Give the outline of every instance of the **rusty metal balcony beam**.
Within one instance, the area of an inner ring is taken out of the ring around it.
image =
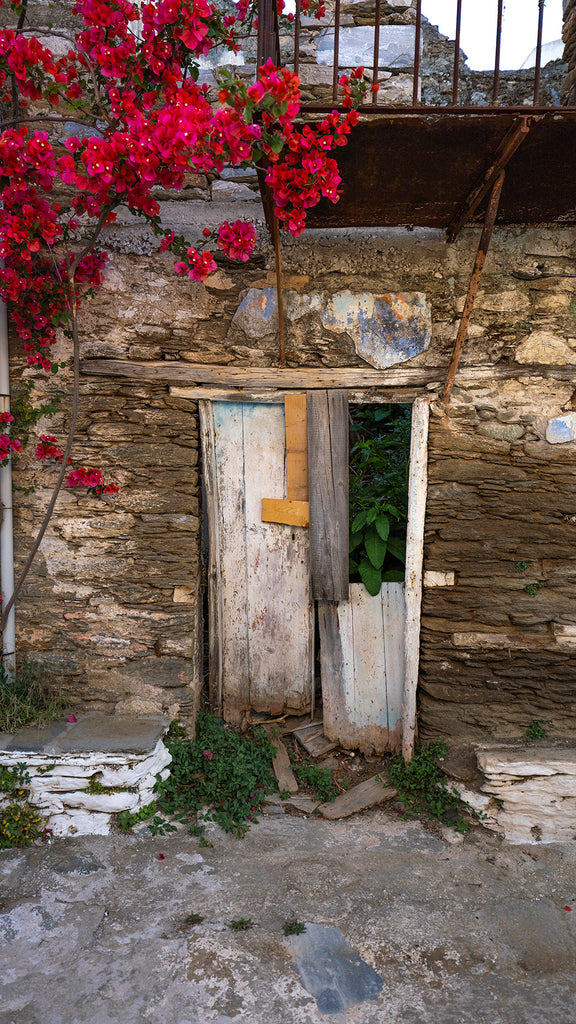
[[[446,228],[448,241],[454,241],[463,227],[474,214],[480,204],[494,184],[499,175],[529,133],[531,119],[527,117],[518,118],[505,135],[497,151],[495,158],[488,168],[482,180],[470,194],[463,204],[459,212]]]

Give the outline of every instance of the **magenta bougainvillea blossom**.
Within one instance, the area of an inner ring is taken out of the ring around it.
[[[155,188],[182,189],[188,172],[221,172],[226,166],[264,165],[276,217],[293,237],[304,231],[307,210],[323,197],[337,203],[340,178],[331,150],[343,144],[359,117],[354,109],[365,93],[362,68],[341,78],[343,113],[333,112],[314,124],[295,123],[301,108],[298,75],[267,60],[249,86],[230,70],[220,70],[215,91],[197,82],[199,60],[218,44],[238,52],[241,32],[255,25],[253,0],[238,0],[235,14],[224,15],[209,0],[148,0],[137,6],[126,0],[76,0],[77,29],[66,52],[56,55],[29,31],[0,28],[0,99],[15,111],[0,137],[0,294],[7,303],[29,365],[54,374],[63,364],[55,362],[50,353],[61,332],[69,334],[82,298],[100,288],[108,255],[97,247],[101,229],[114,222],[119,206],[148,221],[159,238],[159,251],[174,253],[176,273],[202,282],[216,269],[215,250],[234,260],[247,261],[254,250],[257,235],[252,224],[240,220],[207,230],[195,244],[162,229]],[[97,495],[115,494],[118,486],[106,483],[102,470],[79,467],[69,471],[65,485]],[[18,438],[11,435],[11,420],[0,415],[0,464],[21,446]],[[35,455],[42,462],[64,458],[55,436],[42,434]],[[320,0],[302,0],[302,10],[322,18],[325,12]],[[9,0],[17,16],[23,9],[22,0]],[[283,16],[283,0],[277,0],[279,14]]]

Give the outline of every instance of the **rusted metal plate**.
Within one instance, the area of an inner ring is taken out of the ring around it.
[[[517,110],[456,113],[446,109],[443,113],[392,112],[387,116],[363,114],[361,122],[352,132],[347,145],[334,153],[342,177],[341,198],[337,205],[324,200],[308,213],[308,227],[379,226],[411,225],[444,228],[453,220],[470,194],[479,184],[492,163],[503,139],[519,115]],[[527,137],[508,163],[497,223],[576,222],[576,176],[573,171],[576,155],[576,110],[555,108],[534,118]],[[476,219],[482,219],[486,204],[485,200],[476,213]],[[523,115],[533,112],[525,107]]]

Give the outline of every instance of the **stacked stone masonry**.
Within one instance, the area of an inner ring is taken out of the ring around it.
[[[66,836],[109,833],[117,815],[123,812],[134,814],[155,800],[154,787],[158,779],[167,778],[171,756],[162,738],[169,724],[165,717],[129,717],[88,714],[75,723],[56,722],[41,729],[25,729],[14,735],[0,735],[0,766],[13,770],[23,764],[30,779],[27,800],[38,811],[54,836]],[[0,794],[0,808],[11,799]]]

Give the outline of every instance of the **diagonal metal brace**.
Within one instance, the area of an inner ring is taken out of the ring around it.
[[[497,178],[492,190],[477,254],[459,327],[441,401],[446,409],[449,405],[454,382],[464,345],[468,332],[470,321],[496,218],[505,175],[503,169]]]

